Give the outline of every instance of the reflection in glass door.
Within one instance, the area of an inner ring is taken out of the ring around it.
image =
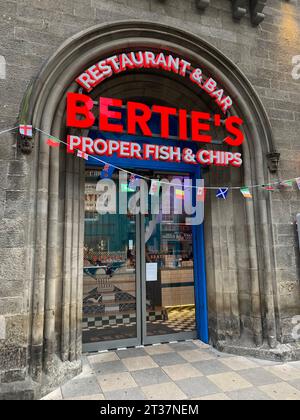
[[[98,350],[102,348],[113,348],[125,345],[139,345],[138,335],[140,335],[137,327],[139,315],[137,311],[137,303],[139,299],[137,295],[137,260],[136,256],[137,242],[137,217],[125,214],[99,214],[96,209],[97,197],[96,185],[101,172],[93,170],[86,170],[85,199],[85,233],[84,256],[83,291],[83,343],[86,351]]]
[[[93,351],[190,338],[196,338],[194,284],[194,268],[193,227],[186,224],[186,215],[175,212],[177,200],[183,201],[183,197],[172,190],[170,197],[170,213],[166,214],[159,208],[157,214],[136,215],[126,214],[99,214],[96,207],[98,196],[96,186],[101,172],[93,169],[86,169],[85,196],[85,224],[83,286],[83,339],[84,351]],[[112,177],[118,189],[118,174]],[[146,178],[153,179],[154,174],[147,171]],[[127,191],[129,200],[134,193]]]
[[[194,282],[193,227],[186,224],[186,214],[177,214],[176,207],[185,208],[182,204],[183,196],[174,189],[170,189],[170,214],[163,214],[161,203],[159,214],[144,216],[144,236],[145,256],[145,293],[145,307],[144,318],[146,318],[146,326],[144,337],[144,344],[165,340],[195,338],[196,334]],[[183,181],[185,177],[180,178],[177,174],[176,179]],[[169,175],[170,180],[174,177]]]

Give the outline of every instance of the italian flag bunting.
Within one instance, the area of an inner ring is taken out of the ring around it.
[[[280,182],[280,186],[283,187],[293,187],[294,181],[295,180],[288,180],[286,181]]]
[[[59,147],[60,143],[53,139],[49,138],[48,138],[47,142],[46,142],[48,146],[53,147]]]

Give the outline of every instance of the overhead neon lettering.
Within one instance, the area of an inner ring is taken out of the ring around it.
[[[189,79],[212,98],[221,109],[224,114],[233,106],[233,101],[218,84],[212,77],[206,77],[203,73],[202,69],[198,68],[193,68],[191,63],[184,59],[179,57],[175,57],[171,54],[167,54],[163,52],[141,51],[134,51],[111,56],[101,60],[88,68],[76,78],[76,82],[87,92],[90,92],[97,86],[105,80],[120,73],[137,69],[158,69],[176,74],[184,78],[189,77]]]

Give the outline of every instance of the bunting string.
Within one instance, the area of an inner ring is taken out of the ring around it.
[[[4,134],[5,133],[13,131],[20,128],[18,127],[20,126],[16,126],[16,127],[11,128],[3,130],[4,131],[0,131],[0,135]]]
[[[240,190],[260,188],[267,187],[276,186],[280,183],[281,184],[287,184],[291,182],[295,182],[299,178],[297,177],[282,181],[278,181],[270,183],[253,185],[249,186],[241,186],[221,187],[217,187],[205,186],[204,188],[208,190],[215,190],[219,191],[221,189],[236,190]],[[115,169],[124,172],[128,174],[151,182],[152,179],[125,169],[110,163],[99,158],[93,155],[86,153],[87,156],[90,157],[99,162],[103,165],[109,165]],[[67,146],[67,143],[58,138],[57,138],[42,130],[37,128],[35,129],[48,137],[52,138],[61,143]],[[160,184],[169,184],[166,182],[160,181]],[[200,187],[192,186],[188,188],[194,188],[198,189]],[[173,185],[175,186],[182,187],[181,183],[180,185]]]
[[[252,185],[248,186],[232,186],[220,187],[204,186],[205,190],[217,190],[217,197],[226,199],[229,190],[240,190],[245,198],[251,198],[252,196],[249,189],[263,188],[267,191],[273,191],[276,189],[271,187],[284,187],[291,186],[295,181],[300,189],[300,177],[296,177],[287,180],[281,181],[279,180],[269,183]],[[145,176],[120,167],[93,155],[86,153],[81,153],[80,156],[85,159],[87,158],[91,158],[98,162],[103,166],[108,165],[116,170],[126,173],[132,177],[133,176],[142,179],[146,181],[153,181],[153,179]],[[36,127],[35,130],[45,135],[48,139],[47,144],[50,146],[58,146],[49,141],[49,139],[54,139],[56,143],[67,145],[67,143],[60,139]],[[9,132],[20,129],[20,125],[15,127],[11,128],[0,131],[0,135]],[[161,184],[165,184],[169,185],[169,183],[156,179]],[[194,188],[198,189],[198,186],[190,186],[187,188]],[[182,188],[182,183],[177,185],[173,185],[178,187]]]

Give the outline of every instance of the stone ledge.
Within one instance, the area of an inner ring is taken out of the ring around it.
[[[28,377],[23,381],[18,381],[0,384],[0,400],[37,400],[51,392],[61,385],[78,375],[82,369],[82,364],[81,360],[73,362],[61,362],[57,357],[55,362],[51,367],[49,375],[43,374],[42,384],[35,382],[30,378]]]
[[[0,386],[0,400],[33,400],[37,398],[39,386],[38,384],[29,379],[23,381],[14,382],[8,383],[2,383]]]
[[[222,352],[236,355],[241,356],[251,357],[273,361],[285,362],[298,361],[300,360],[300,343],[283,344],[279,344],[273,349],[266,345],[259,347],[243,346],[236,343],[228,343],[224,341],[218,341],[215,346],[216,349]]]

